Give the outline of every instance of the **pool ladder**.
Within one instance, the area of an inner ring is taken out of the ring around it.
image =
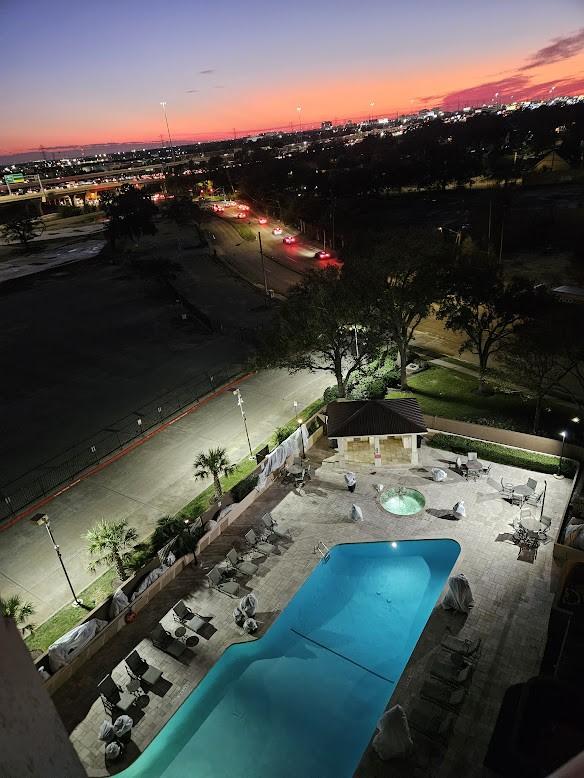
[[[318,541],[314,548],[314,555],[319,554],[324,561],[328,561],[330,554],[330,550],[328,546],[322,541]]]

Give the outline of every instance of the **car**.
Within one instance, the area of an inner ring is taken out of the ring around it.
[[[281,227],[274,227],[272,231],[273,235],[281,235],[283,231]]]
[[[296,243],[296,237],[289,235],[288,235],[283,238],[283,243],[289,245]]]
[[[327,259],[331,257],[331,253],[325,250],[320,250],[315,253],[314,258],[319,260],[322,259]]]
[[[259,217],[258,222],[259,224],[263,225],[267,224],[268,219],[265,217]]]
[[[236,214],[236,218],[241,219],[246,219],[247,217],[247,216],[246,212],[240,212]]]
[[[250,210],[250,207],[247,205],[243,204],[239,204],[238,203],[237,208],[242,211],[246,211]]]

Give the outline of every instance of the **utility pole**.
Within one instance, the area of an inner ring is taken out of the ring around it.
[[[174,164],[176,161],[174,149],[170,131],[168,119],[166,109],[166,101],[161,101],[160,104],[162,107],[168,134],[169,141],[171,152],[172,160]]]
[[[77,606],[83,606],[83,603],[76,594],[62,558],[59,546],[56,542],[50,527],[50,522],[47,514],[38,513],[31,517],[31,521],[39,526],[45,526],[65,576],[74,600],[74,604]]]
[[[233,395],[237,398],[237,403],[240,409],[243,422],[247,439],[250,455],[251,460],[255,459],[251,445],[247,424],[246,416],[244,410],[243,405],[243,401],[240,390],[239,388],[233,391]]]
[[[259,249],[261,260],[263,276],[264,284],[264,289],[266,298],[266,302],[268,300],[269,296],[266,273],[265,262],[262,245],[261,233],[258,230]]]

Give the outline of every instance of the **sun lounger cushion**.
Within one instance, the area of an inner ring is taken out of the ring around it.
[[[442,646],[452,652],[459,653],[464,656],[470,656],[476,653],[480,647],[481,639],[464,639],[454,635],[446,635],[442,641]]]
[[[377,733],[373,739],[372,746],[381,759],[388,760],[406,755],[413,746],[406,714],[401,705],[395,705],[383,714],[377,725]]]

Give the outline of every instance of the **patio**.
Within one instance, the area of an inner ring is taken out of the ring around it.
[[[422,445],[418,466],[378,468],[354,465],[358,481],[354,495],[346,490],[343,469],[329,459],[332,453],[325,438],[308,453],[316,471],[300,493],[278,482],[264,492],[233,526],[204,552],[199,567],[189,566],[141,612],[137,621],[127,627],[53,697],[89,776],[109,775],[124,768],[128,761],[105,768],[102,743],[96,739],[100,724],[107,717],[97,693],[97,684],[109,671],[124,688],[129,679],[122,659],[135,647],[148,662],[163,670],[164,678],[131,712],[135,722],[127,758],[131,762],[152,740],[229,644],[253,638],[234,625],[232,613],[237,601],[206,586],[205,573],[233,547],[244,551],[243,535],[268,510],[278,522],[279,532],[290,531],[292,541],[281,545],[281,553],[267,558],[253,577],[239,579],[258,596],[260,629],[256,636],[261,636],[317,564],[314,547],[320,540],[330,547],[338,543],[394,539],[451,538],[459,542],[462,550],[454,571],[464,573],[470,582],[476,605],[468,617],[436,607],[391,699],[410,711],[443,637],[448,631],[467,637],[482,636],[482,653],[446,748],[439,750],[414,731],[415,753],[408,761],[384,763],[369,748],[356,773],[359,777],[391,775],[483,776],[482,764],[504,691],[510,684],[527,680],[538,672],[545,641],[555,573],[551,540],[540,546],[536,555],[526,555],[512,542],[513,522],[521,509],[500,497],[501,479],[517,485],[532,477],[543,483],[543,475],[494,463],[488,476],[472,481],[447,468],[454,455]],[[176,660],[154,648],[146,636],[159,619],[170,632],[178,626],[169,610],[182,597],[196,613],[213,617],[211,623],[218,631]],[[426,497],[426,510],[417,516],[393,516],[380,508],[376,485],[413,487]],[[571,489],[571,481],[548,478],[544,514],[551,519],[550,539],[556,535]],[[467,517],[455,522],[449,519],[455,502],[463,499]],[[364,522],[354,523],[348,519],[353,502],[363,508]],[[432,467],[448,469],[446,482],[432,481]]]

